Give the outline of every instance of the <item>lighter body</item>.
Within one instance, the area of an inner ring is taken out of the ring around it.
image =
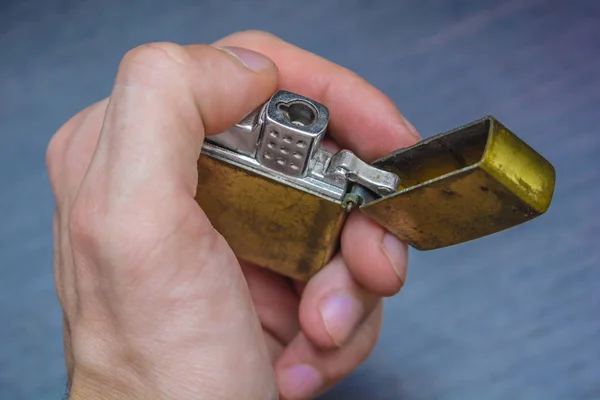
[[[279,91],[263,106],[253,112],[228,131],[206,138],[198,164],[198,185],[196,200],[215,228],[226,240],[238,258],[304,282],[321,269],[337,251],[341,232],[349,212],[362,212],[416,249],[429,250],[454,245],[495,233],[530,220],[546,212],[551,202],[555,183],[555,170],[548,161],[491,116],[394,152],[368,165],[346,149],[332,154],[321,145],[329,120],[329,112],[326,106],[295,93]]]

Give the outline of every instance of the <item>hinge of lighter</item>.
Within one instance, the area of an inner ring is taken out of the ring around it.
[[[206,138],[198,164],[198,184],[196,200],[215,228],[226,240],[238,258],[272,270],[291,278],[305,281],[321,269],[337,251],[341,231],[349,211],[361,212],[416,249],[427,250],[451,246],[495,233],[525,222],[545,213],[551,203],[555,182],[555,170],[548,161],[492,117],[487,117],[396,151],[370,164],[366,163],[348,150],[329,152],[322,144],[329,121],[329,112],[326,106],[306,97],[286,91],[278,91],[263,105],[227,131]]]

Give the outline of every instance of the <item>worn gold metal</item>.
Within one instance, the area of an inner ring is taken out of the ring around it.
[[[507,229],[543,214],[549,207],[554,190],[555,172],[551,164],[491,116],[474,123],[423,141],[410,148],[400,150],[374,163],[376,167],[398,174],[401,180],[401,189],[396,193],[360,207],[362,212],[417,249],[424,250],[436,249],[465,242]]]
[[[549,162],[491,116],[397,151],[369,165],[347,150],[331,153],[321,147],[320,143],[326,131],[329,113],[324,105],[291,92],[279,91],[262,107],[251,113],[229,130],[206,140],[198,164],[198,185],[196,199],[217,231],[221,233],[239,258],[298,280],[307,280],[322,268],[337,250],[341,231],[349,211],[357,209],[418,250],[430,250],[454,245],[492,234],[525,222],[547,212],[554,191],[555,171]]]
[[[298,280],[306,280],[324,266],[337,249],[340,233],[347,214],[340,204],[314,195],[208,156],[202,155],[198,162],[198,186],[196,200],[208,217],[215,228],[226,240],[238,258],[254,263]]]

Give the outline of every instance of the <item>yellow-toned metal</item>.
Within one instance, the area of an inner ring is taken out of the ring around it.
[[[326,175],[341,168],[353,169],[354,178],[363,173],[361,185],[355,180],[331,192],[331,186],[311,186],[301,178],[282,178],[282,172],[267,168],[260,164],[260,140],[252,118],[239,125],[224,138],[205,148],[198,162],[198,185],[196,199],[214,226],[223,236],[239,258],[299,280],[308,280],[329,261],[338,248],[340,234],[347,214],[345,209],[360,204],[360,211],[415,248],[423,251],[454,245],[495,233],[530,220],[544,213],[550,205],[555,183],[555,171],[551,164],[492,117],[487,117],[473,123],[423,141],[410,148],[399,150],[375,162],[369,171],[345,152],[346,160],[333,157],[320,165],[317,157],[312,168],[322,168],[320,174],[312,175],[312,185],[320,178],[319,185],[328,185],[325,175],[341,178],[348,175]],[[270,136],[283,138],[282,146],[290,146],[292,130],[281,135],[273,131],[284,125],[273,125],[267,130],[266,152],[278,146]],[[400,187],[390,195],[372,192],[379,189],[380,177],[384,174],[394,177],[394,189],[400,177]]]
[[[225,239],[239,258],[273,270],[292,278],[306,280],[324,266],[337,249],[340,234],[346,215],[340,204],[262,176],[253,172],[202,154],[198,162],[198,186],[196,200],[206,214],[215,228]]]
[[[361,211],[418,250],[427,250],[445,247],[485,236],[518,225],[544,213],[549,207],[554,190],[555,172],[551,164],[491,116],[471,124],[423,141],[410,148],[400,150],[374,163],[375,167],[399,174],[402,184],[397,192],[362,206]]]

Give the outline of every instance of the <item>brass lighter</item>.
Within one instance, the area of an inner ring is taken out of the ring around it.
[[[313,100],[288,91],[277,91],[268,102],[227,131],[206,138],[198,164],[198,186],[196,200],[239,258],[299,280],[307,280],[328,262],[338,248],[339,236],[349,211],[357,209],[415,248],[421,250],[435,249],[470,241],[520,224],[543,214],[549,207],[554,190],[555,172],[551,164],[492,117],[486,117],[448,132],[424,140],[409,148],[400,149],[369,165],[347,150],[331,153],[321,145],[329,120],[329,109]]]

